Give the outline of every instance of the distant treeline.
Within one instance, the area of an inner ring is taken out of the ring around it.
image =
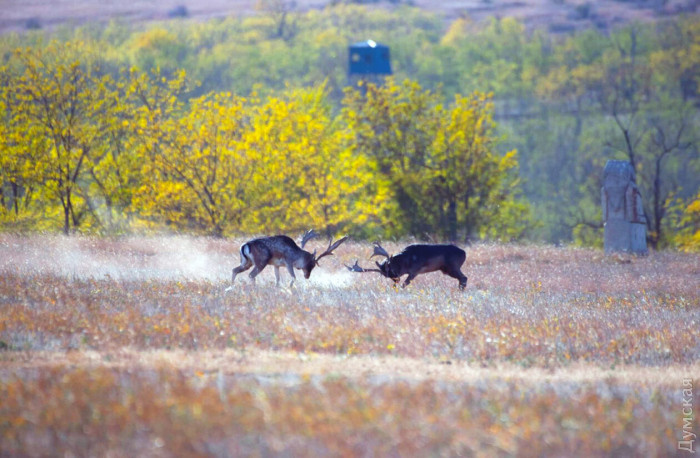
[[[219,234],[297,229],[311,225],[368,236],[426,236],[445,239],[512,238],[597,244],[601,238],[600,190],[602,169],[607,159],[626,159],[634,163],[654,246],[691,246],[700,244],[700,155],[698,151],[698,88],[700,84],[700,21],[697,16],[651,24],[635,24],[606,33],[590,30],[568,36],[552,36],[543,31],[528,32],[517,20],[506,18],[479,25],[462,18],[446,26],[440,18],[404,5],[394,12],[341,4],[304,13],[270,8],[253,17],[196,22],[175,20],[139,28],[120,23],[0,37],[2,75],[2,225],[9,229],[49,229],[115,232],[168,225],[177,229]],[[381,87],[348,91],[347,45],[368,38],[390,45],[394,78]],[[225,200],[195,183],[200,179],[226,189]],[[208,165],[216,177],[187,176],[185,171]],[[478,145],[468,139],[470,132],[484,140]],[[253,175],[265,166],[264,180]]]

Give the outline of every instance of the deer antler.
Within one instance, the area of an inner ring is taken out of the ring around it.
[[[349,270],[353,272],[361,272],[359,273],[368,272],[377,272],[381,273],[382,272],[378,269],[367,269],[360,267],[357,260],[356,260],[354,265],[352,266],[345,265],[345,267]]]
[[[385,258],[389,258],[392,256],[378,243],[380,242],[374,242],[374,251],[372,255],[371,254],[370,259],[375,256],[377,255],[387,257]]]
[[[301,248],[304,249],[305,244],[311,239],[317,237],[319,237],[319,234],[312,229],[306,231],[302,238],[301,243]]]
[[[345,236],[335,242],[332,241],[332,237],[329,241],[329,245],[327,249],[317,257],[315,257],[315,261],[318,265],[318,261],[323,257],[328,255],[332,255],[333,249],[334,251],[337,247],[348,239],[348,236]]]

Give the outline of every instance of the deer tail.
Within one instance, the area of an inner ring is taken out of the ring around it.
[[[241,246],[240,251],[241,257],[241,261],[249,260],[252,261],[252,257],[250,256],[251,250],[249,244],[250,243],[246,243]]]

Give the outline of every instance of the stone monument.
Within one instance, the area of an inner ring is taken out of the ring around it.
[[[630,163],[626,161],[609,160],[605,166],[603,176],[602,199],[602,205],[604,228],[604,248],[606,254],[621,252],[642,255],[648,255],[646,236],[646,219],[643,208],[641,195],[636,183],[635,173]]]

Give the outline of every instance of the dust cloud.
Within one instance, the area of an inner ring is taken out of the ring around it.
[[[230,277],[231,268],[238,263],[237,244],[230,241],[180,236],[103,239],[90,237],[49,235],[28,238],[3,234],[0,238],[0,272],[17,272],[31,274],[50,274],[75,278],[96,278],[109,277],[128,280],[137,279],[178,279],[220,281]]]
[[[46,274],[83,279],[108,277],[121,280],[180,280],[220,282],[230,282],[232,268],[240,264],[239,248],[243,240],[219,239],[178,235],[149,237],[102,238],[80,236],[47,235],[37,236],[22,236],[3,234],[0,238],[0,275],[6,271],[30,275],[37,274]],[[305,280],[301,271],[295,271],[297,287],[311,286],[324,289],[347,288],[353,279],[349,271],[335,271],[329,266],[315,268],[309,280]],[[261,286],[274,285],[275,280],[273,267],[269,266],[257,278],[256,283]],[[286,269],[280,269],[281,285],[288,285],[290,278]],[[248,271],[236,278],[236,284],[249,284]]]

